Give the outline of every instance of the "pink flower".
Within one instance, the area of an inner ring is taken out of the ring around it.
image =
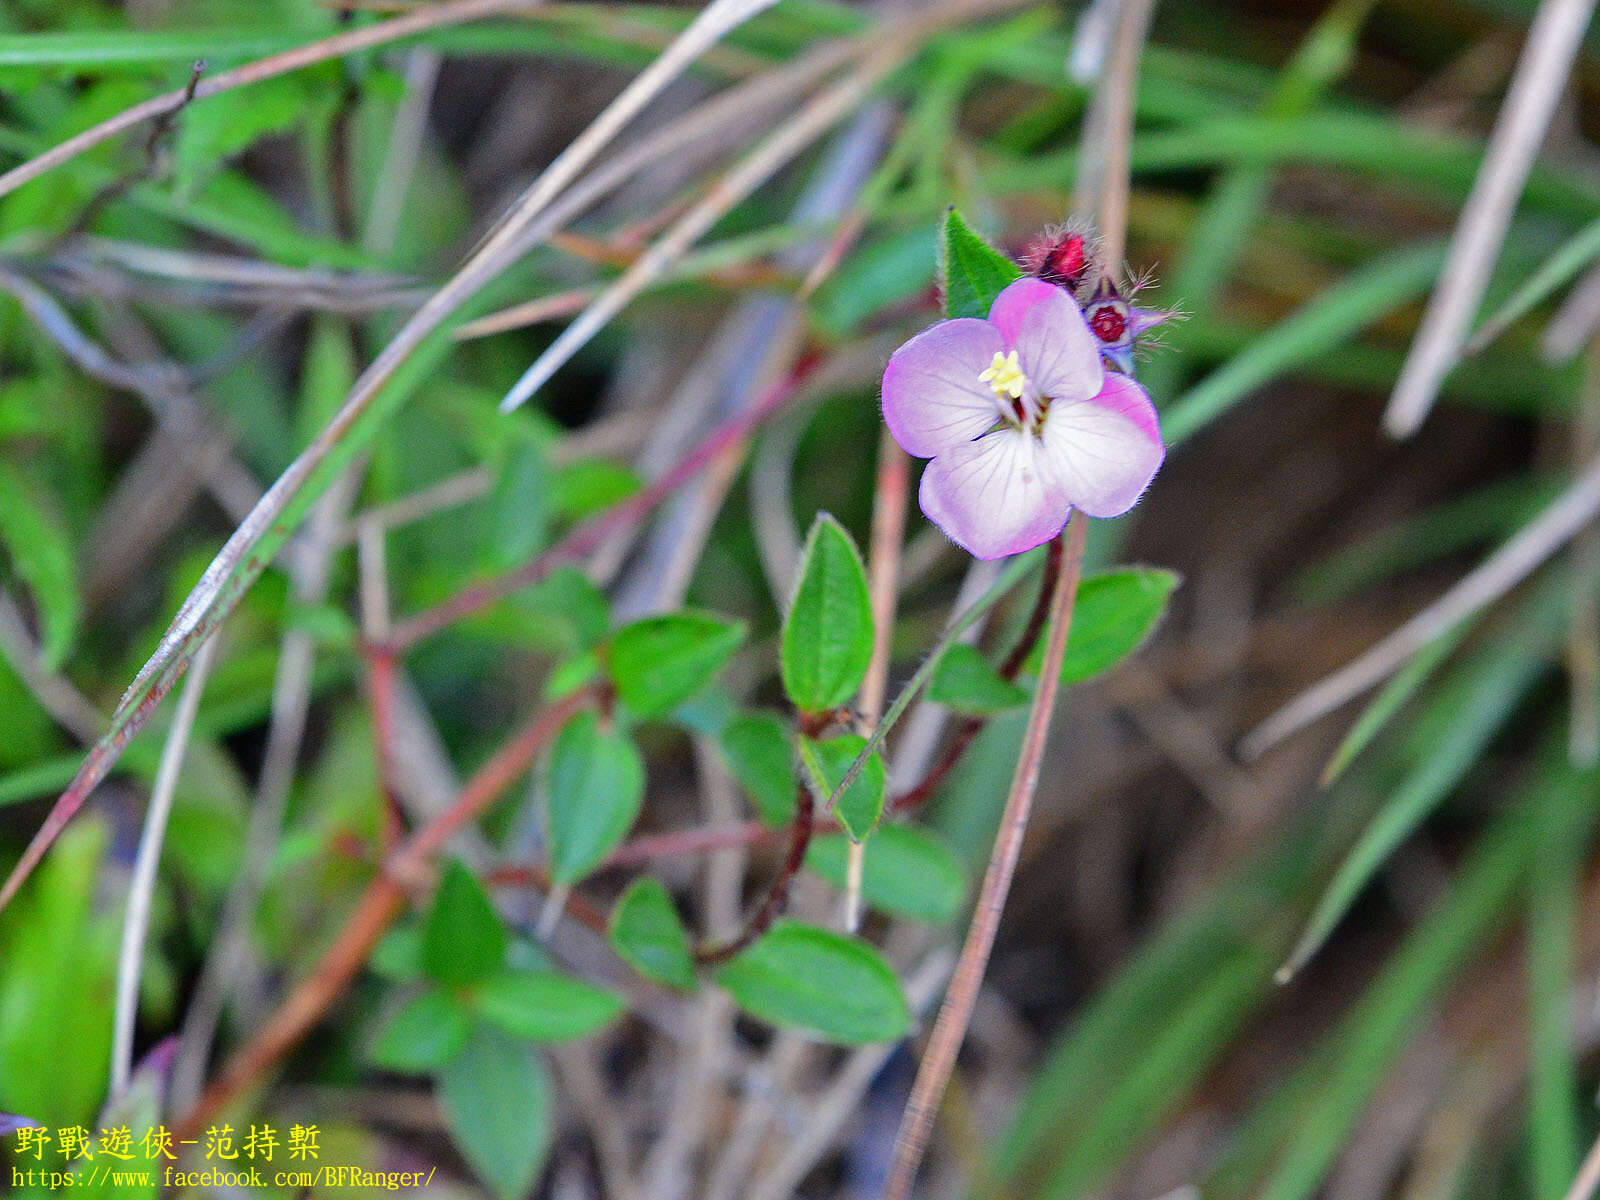
[[[1050,540],[1064,528],[1074,506],[1092,517],[1114,517],[1133,507],[1165,457],[1156,412],[1144,390],[1130,378],[1103,368],[1100,343],[1067,291],[1036,278],[1023,278],[1002,290],[986,319],[962,318],[941,322],[908,341],[893,354],[882,378],[883,410],[890,432],[908,453],[931,460],[923,474],[919,499],[924,513],[957,543],[981,560],[1019,553]]]

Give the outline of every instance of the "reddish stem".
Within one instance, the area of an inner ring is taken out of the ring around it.
[[[770,887],[764,901],[737,936],[722,944],[697,949],[694,956],[699,964],[709,966],[724,962],[757,940],[786,908],[791,884],[801,867],[814,829],[814,803],[807,787],[803,783],[797,790],[797,811],[791,828],[789,849],[780,873]]]

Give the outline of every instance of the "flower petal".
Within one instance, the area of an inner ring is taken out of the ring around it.
[[[919,498],[924,513],[960,546],[979,559],[993,559],[1029,550],[1057,535],[1070,517],[1071,505],[1038,437],[1007,427],[939,454],[928,466],[921,479]]]
[[[1057,479],[1071,503],[1093,517],[1113,517],[1128,511],[1137,501],[1163,462],[1164,452],[1156,411],[1144,390],[1133,380],[1115,373],[1106,373],[1102,390],[1090,400],[1056,401],[1048,410],[1043,429],[1043,457],[1049,461],[1045,471]]]
[[[1016,348],[1022,368],[1039,395],[1059,399],[1085,399],[1099,392],[1104,378],[1099,342],[1088,328],[1081,311],[1069,292],[1030,276],[1010,284],[999,294],[990,310],[989,322],[998,329],[1008,349]]]
[[[993,427],[1001,415],[993,390],[978,378],[1002,348],[1000,335],[988,322],[974,318],[959,318],[938,323],[909,340],[892,355],[883,375],[882,392],[884,419],[897,442],[911,455],[931,458],[949,448],[975,439]]]

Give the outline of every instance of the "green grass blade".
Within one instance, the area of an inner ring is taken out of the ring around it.
[[[1476,655],[1452,676],[1431,714],[1441,729],[1426,741],[1419,764],[1403,780],[1365,830],[1330,882],[1283,969],[1286,976],[1296,972],[1321,945],[1383,862],[1449,794],[1478,761],[1483,751],[1545,668],[1559,638],[1571,584],[1564,571],[1547,578],[1540,589],[1518,609],[1503,637]]]
[[[1386,254],[1335,284],[1258,339],[1179,398],[1163,413],[1162,424],[1169,446],[1181,442],[1261,386],[1349,340],[1397,308],[1421,295],[1435,279],[1444,259],[1444,245],[1431,243],[1400,254]]]

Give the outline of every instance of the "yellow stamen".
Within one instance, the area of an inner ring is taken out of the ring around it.
[[[990,384],[997,398],[1017,400],[1023,396],[1027,381],[1019,363],[1017,351],[1013,349],[1007,354],[996,351],[990,366],[980,374],[979,381]]]

